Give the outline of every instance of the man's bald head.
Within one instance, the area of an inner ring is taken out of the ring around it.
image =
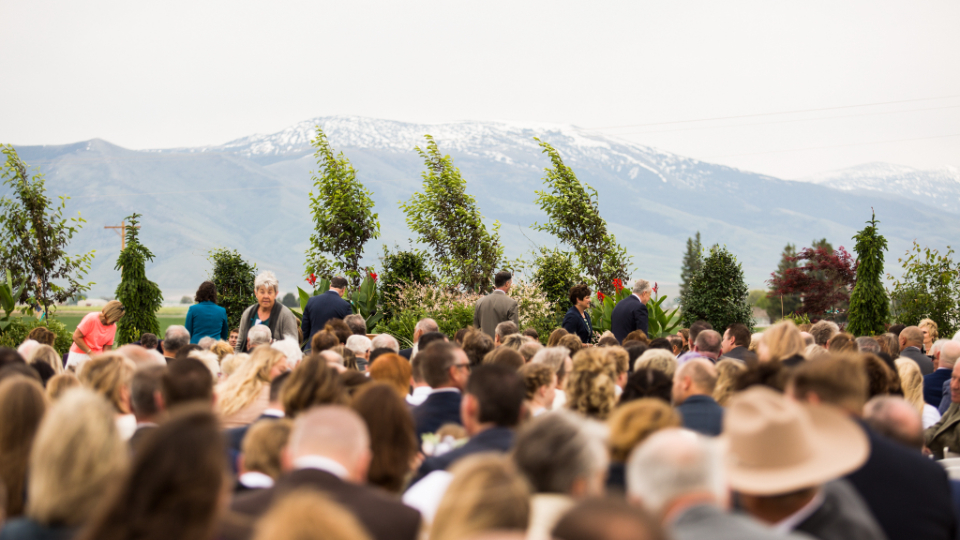
[[[355,482],[363,482],[370,459],[370,442],[367,427],[362,418],[350,408],[341,406],[321,406],[309,410],[297,416],[289,441],[287,452],[294,466],[297,459],[306,456],[318,456],[330,459],[339,463],[347,469],[349,478]]]
[[[708,360],[700,358],[695,358],[681,365],[675,374],[675,378],[682,378],[689,377],[698,393],[711,395],[715,388],[718,376],[716,369],[713,363]]]
[[[870,400],[864,407],[864,420],[869,426],[882,435],[917,450],[922,450],[924,443],[923,428],[920,414],[910,403],[901,397],[889,396],[879,396]]]
[[[902,330],[899,336],[899,341],[901,345],[901,350],[906,347],[914,346],[915,347],[919,347],[923,345],[923,334],[921,329],[916,326],[909,326]]]
[[[955,366],[960,358],[960,342],[950,340],[941,345],[939,353],[939,366],[942,368],[951,368]]]

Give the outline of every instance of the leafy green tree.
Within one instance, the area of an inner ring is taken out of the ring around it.
[[[597,191],[579,181],[571,168],[565,165],[560,155],[550,144],[535,138],[552,162],[553,167],[545,169],[546,174],[544,182],[550,191],[537,191],[537,202],[550,220],[544,224],[534,224],[533,229],[550,233],[572,248],[584,273],[589,278],[592,289],[612,294],[614,279],[629,280],[628,266],[631,260],[626,250],[617,243],[613,234],[608,232],[606,221],[600,216]]]
[[[680,293],[681,297],[686,291],[689,282],[700,268],[702,264],[702,247],[700,234],[697,230],[695,237],[687,239],[686,250],[682,263],[681,274]]]
[[[857,263],[856,282],[850,297],[849,319],[847,331],[857,336],[879,335],[885,332],[885,324],[889,317],[889,300],[882,282],[884,257],[884,253],[887,249],[887,241],[877,230],[877,222],[874,214],[867,226],[854,237],[856,241],[855,249],[858,258]]]
[[[778,320],[790,314],[798,311],[802,307],[802,302],[799,295],[793,294],[780,294],[776,292],[775,288],[772,284],[768,297],[768,301],[765,306],[760,306],[766,310],[771,322]],[[776,272],[772,275],[772,282],[784,279],[788,270],[797,268],[798,264],[797,260],[798,254],[795,244],[787,243],[781,255],[781,259]]]
[[[307,253],[307,269],[304,276],[315,274],[321,277],[331,278],[342,273],[356,289],[366,274],[360,266],[364,246],[368,240],[379,238],[380,226],[377,214],[372,212],[373,205],[372,194],[356,178],[356,173],[349,161],[342,153],[335,154],[320,126],[316,126],[317,136],[312,141],[319,171],[312,176],[315,190],[310,193],[310,205],[315,228],[310,240],[311,245]]]
[[[289,308],[296,309],[300,308],[299,302],[297,298],[292,292],[288,292],[282,297],[281,304]]]
[[[4,185],[10,189],[10,197],[0,197],[0,267],[10,271],[17,279],[25,280],[27,285],[16,300],[42,309],[45,317],[51,304],[64,302],[81,292],[88,290],[91,283],[80,282],[90,269],[94,252],[72,256],[67,253],[67,246],[85,221],[79,216],[65,220],[63,216],[67,198],[61,196],[59,206],[46,195],[44,175],[38,173],[30,178],[26,165],[11,145],[0,145],[0,150],[7,157],[0,173]]]
[[[121,272],[121,280],[116,290],[115,296],[125,308],[124,315],[117,324],[116,344],[124,344],[134,342],[144,333],[159,334],[160,329],[156,315],[162,304],[163,298],[158,285],[147,278],[145,270],[146,263],[152,261],[154,257],[151,251],[139,241],[139,214],[134,213],[126,218],[126,245],[119,255],[115,268]]]
[[[218,305],[224,307],[228,316],[228,321],[231,328],[239,327],[240,319],[244,310],[256,302],[254,287],[254,283],[256,275],[256,265],[247,263],[237,251],[220,248],[211,251],[208,258],[213,262],[213,268],[211,280],[216,286],[218,294]]]
[[[410,285],[421,285],[435,282],[435,277],[431,271],[427,256],[422,250],[413,249],[407,250],[401,250],[397,246],[393,252],[383,245],[383,254],[380,258],[382,271],[379,276],[378,287],[384,318],[389,319],[393,315],[403,287]]]
[[[406,204],[399,203],[406,215],[406,223],[419,237],[419,241],[428,246],[432,252],[435,266],[442,279],[452,286],[463,287],[468,291],[487,292],[491,289],[493,275],[503,256],[503,250],[499,238],[499,223],[495,222],[490,233],[484,225],[475,198],[466,193],[466,183],[450,156],[441,154],[433,137],[426,134],[427,144],[426,149],[415,148],[426,163],[426,170],[422,175],[423,181],[422,192],[416,192]]]
[[[915,241],[903,258],[898,259],[904,271],[900,280],[895,281],[891,296],[895,321],[900,324],[915,325],[923,318],[929,318],[937,322],[939,335],[949,337],[960,328],[960,264],[954,262],[951,257],[954,252],[948,245],[946,254],[942,255],[935,249],[922,248]]]
[[[548,300],[555,305],[558,312],[565,313],[570,306],[569,291],[572,287],[584,281],[580,274],[580,270],[572,254],[555,248],[551,250],[541,247],[538,255],[533,263],[533,280],[545,294]]]
[[[681,301],[682,309],[681,317],[683,326],[688,327],[698,320],[707,320],[718,332],[734,323],[741,323],[752,329],[753,325],[752,309],[748,303],[748,288],[745,282],[741,264],[737,262],[736,257],[725,248],[715,245],[703,262],[702,266],[693,276]]]

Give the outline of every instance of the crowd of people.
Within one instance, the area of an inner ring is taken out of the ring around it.
[[[57,335],[38,327],[18,349],[0,349],[0,540],[78,539],[447,540],[476,538],[706,540],[710,539],[945,540],[960,537],[960,464],[960,339],[941,339],[930,319],[877,336],[852,336],[827,319],[802,327],[784,320],[757,334],[741,323],[718,329],[702,320],[668,337],[648,337],[646,305],[651,284],[640,279],[612,313],[613,330],[597,337],[589,318],[590,289],[580,284],[569,291],[570,309],[549,337],[519,327],[517,302],[510,297],[511,274],[497,273],[494,292],[479,299],[473,326],[445,336],[434,319],[419,320],[411,336],[369,335],[366,321],[342,298],[349,284],[342,277],[331,280],[330,290],[309,299],[301,320],[276,300],[280,285],[270,271],[255,280],[256,299],[232,330],[212,282],[202,283],[184,325],[115,348],[114,337],[125,308],[117,301],[83,318],[63,356],[53,348]]]

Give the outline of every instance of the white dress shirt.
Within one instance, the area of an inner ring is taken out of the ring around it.
[[[341,479],[346,479],[348,475],[348,471],[343,465],[336,461],[326,457],[315,455],[307,455],[296,458],[293,463],[294,469],[298,470],[307,469],[314,469],[324,471],[334,475]]]
[[[432,390],[429,386],[414,387],[412,394],[406,396],[406,402],[414,406],[417,406],[423,403],[430,394]]]

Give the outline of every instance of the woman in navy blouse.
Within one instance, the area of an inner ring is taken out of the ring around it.
[[[573,305],[568,311],[563,319],[562,326],[566,331],[579,337],[582,343],[587,344],[591,342],[593,332],[590,317],[587,312],[591,302],[590,290],[586,285],[582,284],[570,288],[569,295],[570,300]]]
[[[204,281],[198,289],[195,298],[196,303],[189,308],[186,316],[185,327],[190,334],[190,342],[196,344],[204,337],[208,336],[218,340],[227,340],[229,336],[229,327],[226,309],[216,304],[217,298],[217,292],[215,284],[209,281]]]

